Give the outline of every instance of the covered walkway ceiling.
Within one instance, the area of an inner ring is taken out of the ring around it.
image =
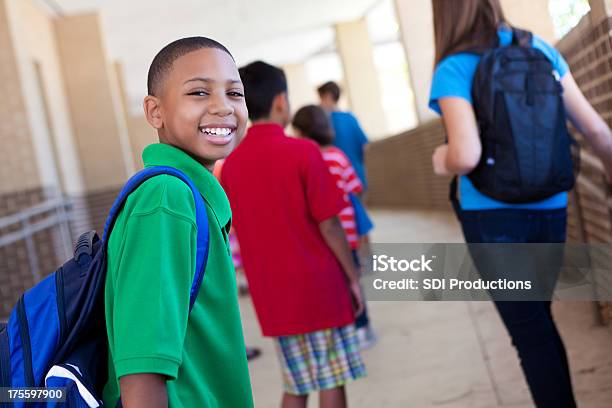
[[[99,11],[110,58],[121,62],[127,82],[127,91],[131,98],[143,92],[147,66],[162,45],[180,37],[198,35],[209,36],[220,41],[232,51],[239,65],[258,59],[263,59],[276,64],[285,64],[300,61],[312,54],[331,46],[334,41],[333,23],[357,19],[366,13],[381,0],[159,0],[37,0],[56,12],[64,15],[92,11]]]
[[[182,36],[197,35],[207,35],[219,40],[231,48],[241,63],[262,55],[276,63],[285,63],[300,58],[329,45],[329,27],[337,22],[352,20],[362,16],[380,0],[373,0],[185,0],[39,0],[47,4],[54,4],[64,15],[95,10],[100,11],[111,57],[125,59],[150,58],[160,45]]]

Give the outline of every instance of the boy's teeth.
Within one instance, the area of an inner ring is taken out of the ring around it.
[[[228,128],[205,128],[201,130],[205,133],[218,135],[222,136],[226,136],[230,134],[232,130]]]

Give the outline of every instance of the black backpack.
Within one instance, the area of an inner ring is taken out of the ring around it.
[[[562,94],[563,90],[550,61],[541,51],[532,47],[532,33],[513,28],[513,42],[509,45],[475,52],[482,55],[472,85],[472,96],[482,144],[482,156],[477,166],[468,176],[477,190],[494,199],[509,203],[526,203],[542,200],[560,192],[567,191],[573,187],[575,179],[571,147],[575,143],[568,132]]]

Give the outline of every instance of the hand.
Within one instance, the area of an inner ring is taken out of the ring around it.
[[[448,170],[446,166],[446,161],[448,150],[448,144],[444,144],[437,147],[434,152],[432,158],[433,169],[435,174],[442,176],[449,175],[451,174]]]
[[[363,312],[364,308],[363,302],[363,298],[360,285],[359,286],[359,281],[354,281],[350,283],[350,289],[352,297],[354,309],[355,309],[355,316],[359,316]]]

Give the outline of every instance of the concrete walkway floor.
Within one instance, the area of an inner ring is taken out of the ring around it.
[[[348,385],[349,406],[363,408],[403,407],[480,408],[509,407],[520,408],[533,406],[516,355],[509,338],[492,304],[488,302],[369,302],[371,318],[380,340],[374,348],[363,352],[369,377]],[[568,351],[575,391],[580,408],[612,408],[612,329],[597,326],[593,305],[586,302],[560,302],[554,304],[554,314]],[[431,212],[374,211],[376,228],[372,242],[462,242],[459,227],[452,214]],[[256,408],[278,407],[282,390],[280,370],[271,339],[262,338],[250,300],[248,297],[240,299],[247,344],[261,348],[264,354],[250,363],[250,369]],[[308,407],[318,407],[315,395]]]

